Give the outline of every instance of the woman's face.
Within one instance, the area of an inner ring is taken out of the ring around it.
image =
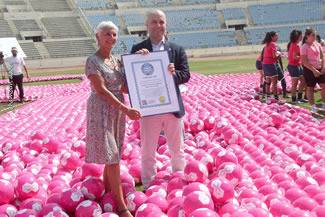
[[[117,40],[118,35],[116,30],[112,28],[105,28],[100,32],[96,34],[96,39],[97,37],[98,44],[100,48],[108,48],[112,49],[114,46]]]
[[[298,42],[300,42],[303,38],[302,34],[300,34],[298,38]]]
[[[311,34],[307,35],[307,42],[312,43],[316,40],[316,33],[314,30]]]
[[[272,38],[272,42],[276,42],[278,39],[278,34],[276,33],[275,35],[270,38]]]

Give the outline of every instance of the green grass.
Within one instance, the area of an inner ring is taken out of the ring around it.
[[[49,85],[62,84],[79,83],[83,80],[81,79],[66,79],[64,80],[60,80],[48,81],[32,82],[28,83],[24,83],[24,86],[32,86]]]
[[[256,72],[256,68],[255,65],[256,59],[235,59],[231,60],[219,60],[199,61],[195,61],[189,62],[190,70],[192,72],[194,72],[207,75],[222,74],[246,73],[249,73]],[[283,66],[286,67],[287,65],[287,61],[285,58],[283,61]]]

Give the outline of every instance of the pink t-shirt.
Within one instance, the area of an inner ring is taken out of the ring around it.
[[[312,45],[310,45],[307,43],[303,44],[301,48],[301,54],[302,56],[306,55],[307,57],[308,62],[314,67],[317,69],[323,68],[322,67],[322,61],[320,58],[320,51],[321,47],[319,43],[314,42]]]
[[[274,56],[273,58],[273,53],[277,52],[276,45],[274,42],[270,42],[270,43],[266,45],[264,49],[264,53],[263,64],[275,64],[277,60]]]
[[[260,55],[257,59],[257,61],[261,61],[262,55]]]
[[[293,53],[294,54],[295,52],[297,56],[300,56],[300,47],[298,43],[291,43],[290,46],[288,54],[288,60],[289,58],[288,64],[291,65],[296,66],[300,66],[301,64],[301,59],[294,59]]]

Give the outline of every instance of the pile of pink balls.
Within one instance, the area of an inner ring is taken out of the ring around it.
[[[184,172],[172,173],[170,160],[171,156],[165,138],[162,134],[157,142],[157,174],[145,193],[136,191],[135,185],[141,185],[141,144],[138,121],[127,120],[125,143],[120,164],[123,192],[129,210],[135,217],[262,217],[325,217],[325,122],[312,117],[310,111],[292,105],[264,104],[250,96],[255,94],[253,87],[257,86],[258,76],[253,74],[243,74],[216,76],[205,76],[193,73],[190,82],[185,85],[189,89],[183,93],[184,105],[187,113],[184,117],[185,140],[184,145],[187,163]],[[13,112],[0,116],[0,125],[3,126],[0,132],[0,216],[16,217],[52,217],[70,216],[81,217],[116,216],[117,206],[112,193],[105,191],[102,175],[103,165],[84,163],[86,128],[86,105],[89,94],[89,82],[85,80],[79,84],[69,85],[59,85],[61,91],[47,89],[48,95]]]

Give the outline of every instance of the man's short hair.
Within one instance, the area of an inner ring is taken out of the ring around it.
[[[11,51],[17,51],[19,50],[15,47],[12,47]]]

